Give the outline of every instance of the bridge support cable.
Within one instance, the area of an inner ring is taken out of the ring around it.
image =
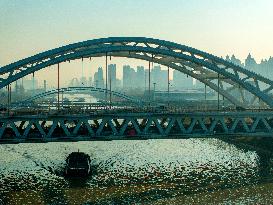
[[[16,79],[15,84],[15,93],[17,97],[18,95],[18,83]]]
[[[61,98],[62,102],[62,108],[64,108],[64,90],[62,90],[62,100]]]
[[[106,51],[105,63],[106,75],[105,90],[105,100],[107,103],[108,99],[108,91],[107,93],[108,87],[108,63],[107,59],[108,61],[107,57],[107,53]]]
[[[7,87],[7,108],[9,114],[9,84]]]
[[[149,105],[150,105],[151,91],[151,83],[150,85],[151,81],[151,78],[150,73],[151,75],[150,71],[151,73],[151,62],[149,61],[148,76],[148,93],[149,97],[148,95],[149,101]]]
[[[12,86],[11,85],[13,84],[10,84],[9,89],[9,103],[11,107],[12,94]]]
[[[6,108],[8,108],[9,95],[8,86],[8,84],[5,88],[7,95],[7,97],[5,101]]]
[[[218,80],[217,81],[217,90],[218,88],[217,93],[217,98],[218,108],[218,112],[220,109],[220,102],[219,104],[220,96],[220,87],[219,89],[220,85],[219,78],[219,72],[217,75]]]
[[[34,71],[32,74],[32,85],[33,93],[35,93],[35,80]]]
[[[84,72],[83,60],[83,56],[81,59],[81,62],[82,72],[81,79],[81,83],[82,85],[80,86],[84,86],[83,82]]]
[[[169,97],[170,91],[170,71],[168,66],[168,71],[167,76],[168,80],[167,84],[168,83],[167,87],[168,97],[168,107],[170,103],[170,95]]]
[[[154,81],[153,86],[154,84],[153,95],[153,100],[155,103],[155,95],[156,87],[156,83]]]
[[[57,96],[58,99],[57,106],[58,112],[60,108],[60,75],[59,77],[60,72],[58,71],[60,71],[59,67],[59,63],[58,62],[57,73],[57,77],[58,75],[57,79],[58,77],[57,82],[57,88],[58,94],[57,92],[58,98]]]
[[[204,89],[205,98],[205,102],[207,99],[207,86],[205,84],[205,91]]]
[[[144,81],[145,81],[144,85],[145,89],[144,90],[146,94],[147,91],[147,81],[146,83],[147,79],[147,76],[144,68]]]
[[[90,62],[90,76],[92,76],[92,66],[91,57],[89,58]],[[91,87],[93,85],[91,84],[95,84],[91,81],[93,80],[90,80],[90,84],[87,86]]]
[[[109,73],[109,87],[110,91],[109,96],[109,107],[111,110],[112,96],[112,78],[111,74],[112,76],[111,70],[110,68]]]
[[[7,87],[7,106],[8,116],[10,113],[10,83]]]
[[[22,77],[21,82],[21,86],[23,90],[24,87],[24,77]]]
[[[205,98],[205,109],[207,109],[207,85],[205,83],[205,90],[204,88]]]

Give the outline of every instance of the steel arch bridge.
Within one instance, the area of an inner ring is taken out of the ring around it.
[[[111,37],[85,41],[68,45],[40,53],[36,55],[23,59],[0,68],[0,89],[25,76],[39,70],[52,65],[67,61],[84,58],[106,56],[110,56],[125,57],[139,59],[157,63],[172,68],[192,77],[203,83],[220,94],[235,105],[244,107],[248,107],[261,105],[273,108],[273,97],[272,93],[273,87],[273,81],[262,76],[226,61],[220,58],[199,50],[172,42],[156,39],[141,37]]]
[[[66,88],[54,89],[50,90],[33,96],[21,102],[17,102],[18,104],[22,103],[22,104],[31,102],[44,97],[51,95],[53,95],[59,93],[57,92],[62,93],[81,92],[81,91],[88,92],[92,92],[107,93],[112,95],[126,100],[137,104],[143,104],[144,102],[139,99],[132,97],[120,92],[107,90],[102,88],[92,87],[64,87]]]

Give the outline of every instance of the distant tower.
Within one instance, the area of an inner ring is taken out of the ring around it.
[[[254,70],[254,69],[257,65],[256,61],[255,60],[251,55],[250,52],[246,60],[245,61],[245,67],[248,69]]]
[[[227,55],[225,60],[230,62],[231,60],[229,56],[230,55]]]

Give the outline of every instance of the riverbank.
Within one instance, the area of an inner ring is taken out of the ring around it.
[[[252,151],[256,152],[259,157],[259,163],[260,171],[259,175],[260,175],[262,181],[269,181],[271,182],[273,178],[273,135],[271,139],[271,137],[248,137],[228,138],[224,138],[223,141],[233,145],[242,150],[246,152],[248,151]]]

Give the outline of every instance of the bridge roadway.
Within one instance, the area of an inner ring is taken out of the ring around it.
[[[230,112],[205,112],[171,113],[143,113],[124,113],[120,112],[114,113],[102,113],[66,115],[49,115],[11,116],[5,116],[0,118],[0,143],[42,142],[59,141],[65,142],[66,141],[104,140],[149,139],[173,139],[182,138],[205,137],[209,138],[227,136],[233,137],[236,136],[262,136],[273,137],[273,111],[243,111],[237,112],[234,111]]]

